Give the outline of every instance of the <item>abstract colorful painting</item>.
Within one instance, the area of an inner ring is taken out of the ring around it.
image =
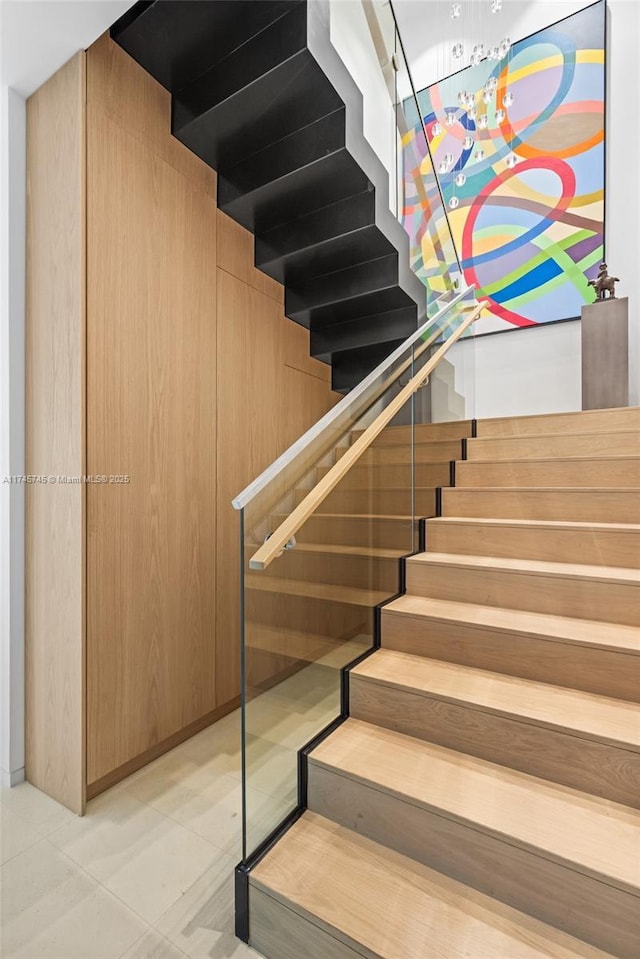
[[[478,333],[528,326],[580,316],[582,304],[594,300],[588,284],[603,257],[604,215],[605,55],[605,2],[601,1],[515,44],[501,61],[485,59],[420,92],[418,100],[430,145],[440,191],[427,152],[421,125],[414,108],[415,125],[404,140],[404,224],[411,238],[413,264],[436,294],[443,283],[442,257],[432,239],[446,234],[445,211],[466,281],[477,286],[490,312]]]

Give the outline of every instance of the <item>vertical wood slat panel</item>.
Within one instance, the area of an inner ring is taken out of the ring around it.
[[[216,376],[216,202],[122,126],[112,121],[90,98],[88,114],[88,466],[91,474],[129,477],[129,483],[92,484],[88,490],[88,781],[90,785],[215,710]]]
[[[85,473],[86,189],[86,55],[79,52],[27,101],[26,467],[29,475],[82,477]],[[85,811],[85,487],[82,483],[28,484],[26,492],[26,773],[28,780],[75,812]]]

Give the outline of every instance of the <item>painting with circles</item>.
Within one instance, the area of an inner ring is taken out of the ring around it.
[[[588,284],[603,258],[605,159],[605,1],[601,1],[512,45],[506,57],[482,60],[419,92],[418,101],[437,177],[420,177],[420,169],[432,171],[418,116],[413,110],[414,125],[404,139],[404,223],[411,240],[413,265],[436,296],[444,286],[446,269],[437,238],[449,233],[443,220],[446,213],[466,282],[476,285],[489,311],[476,333],[531,326],[580,316],[582,305],[594,299]]]

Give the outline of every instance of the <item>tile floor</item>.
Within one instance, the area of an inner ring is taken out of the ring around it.
[[[1,793],[1,924],[0,955],[5,959],[182,959],[246,959],[259,955],[233,936],[233,870],[240,857],[240,714],[233,713],[88,804],[86,817],[77,817],[27,783]]]
[[[241,858],[241,793],[240,714],[237,710],[89,803],[86,816],[79,818],[27,783],[1,792],[0,953],[3,959],[203,959],[246,959],[259,955],[234,937],[233,869]],[[256,845],[296,803],[296,750],[336,716],[338,672],[313,664],[251,703],[247,720],[249,735],[249,803],[254,841]]]

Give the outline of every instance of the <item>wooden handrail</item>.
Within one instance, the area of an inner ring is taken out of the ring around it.
[[[457,341],[476,319],[484,308],[484,304],[479,304],[468,315],[457,330],[442,345],[420,371],[416,374],[412,378],[400,392],[366,429],[356,441],[265,542],[259,548],[249,562],[249,567],[254,570],[265,570],[281,552],[285,546],[316,510],[329,494],[344,477],[417,389],[424,385],[435,368],[453,343]]]

